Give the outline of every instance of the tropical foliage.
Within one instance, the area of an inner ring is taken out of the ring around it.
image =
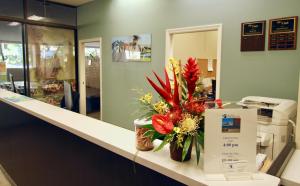
[[[184,160],[190,146],[194,142],[196,150],[197,162],[198,164],[200,157],[200,146],[203,146],[204,138],[203,114],[205,111],[205,105],[206,99],[201,96],[201,79],[199,67],[195,59],[189,58],[184,68],[181,68],[180,62],[172,58],[169,62],[171,68],[172,80],[171,80],[166,68],[164,71],[165,81],[154,72],[153,72],[159,84],[156,83],[148,77],[146,78],[150,84],[159,95],[161,99],[153,103],[153,97],[151,93],[147,93],[138,100],[143,106],[144,113],[142,117],[152,119],[152,124],[144,126],[149,129],[144,135],[151,137],[152,140],[159,139],[163,140],[161,144],[154,150],[157,151],[163,148],[167,144],[174,140],[176,140],[177,147],[183,149],[182,157],[182,161]],[[222,104],[221,100],[216,100],[220,108]]]

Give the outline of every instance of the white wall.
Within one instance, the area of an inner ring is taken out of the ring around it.
[[[179,34],[175,34],[173,37],[173,57],[182,61],[183,65],[189,57],[194,57],[202,59],[216,59],[217,57],[217,31],[208,31],[206,32],[199,32],[191,33]]]

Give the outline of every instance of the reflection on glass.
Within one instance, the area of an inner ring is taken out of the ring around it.
[[[38,21],[50,22],[64,24],[69,25],[76,26],[76,8],[59,4],[53,3],[49,1],[33,0],[28,0],[28,15],[27,19]]]
[[[29,69],[31,89],[31,96],[39,100],[55,105],[59,106],[64,94],[64,81],[67,81],[75,85],[75,62],[74,39],[74,31],[70,30],[37,26],[28,26],[28,43],[29,65]]]
[[[14,17],[23,18],[24,13],[23,12],[23,0],[0,0],[0,16],[5,16]]]
[[[25,94],[24,83],[24,79],[23,58],[22,32],[21,24],[16,22],[4,22],[0,21],[0,88],[14,91],[21,94]],[[11,81],[14,80],[14,82]]]

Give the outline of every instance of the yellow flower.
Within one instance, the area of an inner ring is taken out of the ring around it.
[[[180,68],[179,61],[174,58],[169,58],[169,60],[168,67],[171,72],[173,71],[173,66],[175,70],[175,73],[176,75],[180,73],[181,69]]]
[[[181,131],[179,127],[175,127],[172,129],[176,132],[174,133],[180,133],[180,131]]]
[[[178,133],[177,136],[177,141],[176,142],[178,147],[184,148],[183,147],[184,134],[180,133]]]
[[[140,101],[146,104],[150,104],[152,100],[153,95],[150,93],[148,93],[146,94],[139,99]]]
[[[186,132],[186,133],[195,131],[198,127],[197,120],[197,118],[192,118],[187,116],[187,117],[184,118],[180,123],[180,129],[181,127],[182,132]]]
[[[168,108],[167,104],[162,101],[160,101],[154,104],[153,105],[154,110],[158,112],[159,114],[163,114],[167,112]]]

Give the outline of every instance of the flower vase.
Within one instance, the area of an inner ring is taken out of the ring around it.
[[[187,161],[191,159],[191,154],[193,142],[193,139],[188,149],[188,151],[183,161],[182,159],[183,147],[178,146],[177,143],[177,137],[173,137],[175,138],[170,142],[170,153],[171,159],[176,160],[174,161],[182,162]],[[185,136],[183,140],[182,144],[184,144],[187,138],[187,136]]]

